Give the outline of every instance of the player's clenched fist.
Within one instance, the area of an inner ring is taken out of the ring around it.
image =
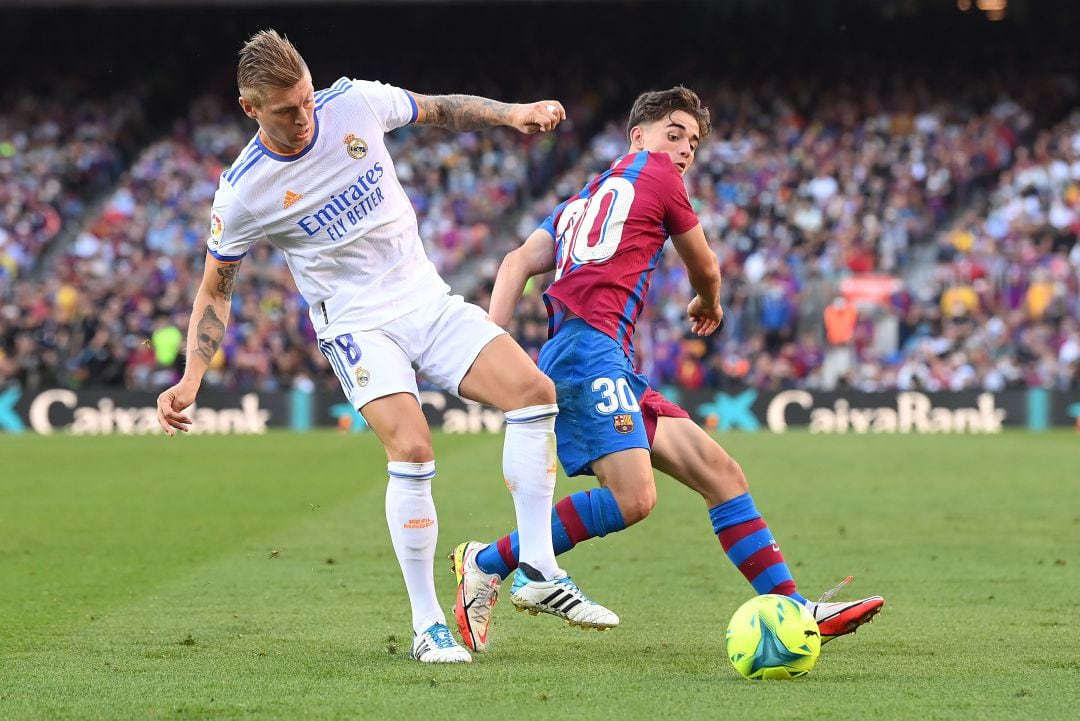
[[[528,104],[520,104],[515,106],[511,112],[511,125],[523,133],[530,134],[553,130],[560,122],[566,118],[566,113],[561,103],[554,100],[543,100]]]

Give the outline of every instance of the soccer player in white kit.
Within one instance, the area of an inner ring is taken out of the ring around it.
[[[507,415],[502,471],[513,498],[520,534],[520,559],[535,574],[538,595],[548,588],[591,608],[608,625],[618,624],[617,616],[585,596],[555,562],[549,520],[555,482],[554,418],[558,412],[553,384],[514,341],[480,309],[452,295],[423,250],[414,211],[397,178],[383,135],[410,123],[436,125],[464,132],[505,124],[525,133],[552,131],[566,115],[557,100],[515,105],[464,95],[424,96],[389,85],[343,77],[328,88],[315,92],[307,65],[292,44],[272,29],[256,33],[241,49],[238,71],[239,101],[244,113],[258,122],[259,131],[223,176],[213,204],[204,275],[195,298],[187,339],[187,362],[182,380],[158,396],[158,421],[169,436],[188,429],[193,420],[183,411],[193,404],[205,373],[224,336],[237,271],[251,244],[263,238],[281,250],[307,303],[320,345],[347,396],[382,442],[388,459],[386,518],[410,599],[414,634],[411,657],[424,662],[468,662],[471,656],[451,635],[434,589],[433,567],[438,525],[430,488],[435,468],[430,432],[420,405],[414,367],[442,387],[462,397],[495,406]]]

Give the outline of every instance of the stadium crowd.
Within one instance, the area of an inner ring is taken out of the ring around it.
[[[125,161],[120,142],[140,120],[138,104],[131,100],[107,103],[88,101],[73,103],[62,97],[45,98],[28,95],[19,97],[0,114],[0,280],[10,281],[29,271],[48,244],[59,232],[64,220],[77,220],[84,211],[86,200],[110,187],[123,172]]]
[[[688,338],[683,313],[691,291],[675,252],[663,254],[637,335],[638,362],[659,387],[712,388],[1000,389],[1010,387],[1080,388],[1080,243],[1080,120],[1076,114],[1044,130],[1021,83],[1001,88],[973,83],[963,93],[906,81],[867,81],[856,88],[795,75],[793,80],[738,87],[714,82],[695,85],[713,111],[714,129],[686,180],[692,201],[723,267],[726,328],[712,339]],[[205,250],[208,209],[221,173],[253,132],[234,109],[208,97],[196,101],[167,134],[133,154],[117,149],[124,128],[140,121],[137,104],[52,104],[29,97],[0,117],[0,385],[157,389],[172,382],[182,370],[184,333]],[[522,136],[505,129],[461,135],[429,128],[404,128],[387,137],[401,179],[413,203],[430,257],[454,286],[484,306],[499,261],[555,207],[625,151],[624,108],[607,99],[627,92],[579,81],[560,92],[572,119],[553,136]],[[293,386],[336,388],[334,377],[316,350],[307,311],[278,252],[257,244],[242,267],[227,336],[205,383],[222,388],[271,390]],[[530,284],[511,331],[534,356],[547,335],[540,279]],[[872,302],[849,295],[845,282],[870,273],[886,282]],[[62,224],[78,224],[72,240],[44,269],[41,255]],[[109,187],[100,208],[91,201]]]
[[[183,339],[193,292],[201,276],[210,206],[222,172],[248,141],[253,130],[211,98],[195,101],[188,118],[175,124],[170,134],[145,148],[112,190],[101,209],[82,219],[80,231],[53,266],[44,283],[14,279],[8,284],[0,325],[0,384],[14,381],[26,387],[95,385],[149,390],[172,382],[182,371]],[[459,134],[431,129],[406,128],[387,138],[399,176],[415,208],[428,253],[442,274],[452,274],[466,258],[484,252],[494,234],[493,226],[520,201],[526,184],[545,185],[556,167],[554,139],[537,136],[520,138],[505,128],[482,134]],[[219,387],[273,390],[298,382],[334,384],[315,345],[305,303],[296,290],[282,256],[268,246],[256,246],[243,268],[227,336],[205,383]],[[32,267],[43,244],[20,246],[25,268]],[[85,195],[70,187],[73,209]]]
[[[987,198],[960,215],[939,238],[936,287],[940,292],[940,322],[951,331],[916,338],[907,371],[929,384],[940,382],[942,359],[952,372],[952,384],[968,387],[979,382],[992,389],[1010,384],[1054,388],[1077,388],[1080,362],[1080,243],[1076,242],[1080,228],[1080,110],[1052,128],[1039,133],[1030,146],[1018,149],[1016,162],[1004,172]]]
[[[1051,134],[1034,134],[1032,114],[1002,95],[979,114],[969,103],[932,97],[924,88],[908,87],[890,94],[827,93],[811,113],[800,113],[774,89],[738,94],[724,89],[706,98],[715,115],[714,137],[702,148],[688,183],[693,204],[722,262],[727,329],[715,340],[687,337],[683,313],[691,292],[675,253],[667,252],[655,274],[638,335],[638,363],[658,384],[680,388],[730,387],[886,390],[999,390],[1009,387],[1077,388],[1080,384],[1076,318],[1080,316],[1080,247],[1075,243],[1079,164],[1073,164],[1080,144],[1075,117]],[[517,233],[524,238],[560,198],[570,195],[625,149],[624,130],[613,123],[595,137],[579,163],[522,216]],[[537,352],[544,336],[544,310],[537,284],[529,288],[513,332],[531,352]],[[961,317],[955,306],[959,277],[986,276],[988,266],[996,273],[986,292]],[[894,279],[876,298],[844,298],[844,278],[870,273]],[[946,251],[927,261],[913,250],[933,244],[941,236]],[[984,242],[975,248],[966,227],[982,218]],[[491,279],[498,264],[488,261],[483,270]],[[992,232],[1008,243],[986,243]],[[1025,197],[1031,213],[1017,212]],[[1006,232],[1002,214],[1013,220]]]

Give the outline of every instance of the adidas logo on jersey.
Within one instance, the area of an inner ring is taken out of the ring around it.
[[[284,197],[283,208],[287,209],[304,197],[302,194],[287,190]]]

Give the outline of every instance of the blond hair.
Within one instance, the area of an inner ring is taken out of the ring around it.
[[[265,92],[269,89],[290,89],[309,74],[307,65],[297,50],[287,38],[280,35],[273,29],[258,31],[244,45],[239,53],[240,58],[237,73],[237,83],[241,96],[256,106],[261,105],[265,98]]]

